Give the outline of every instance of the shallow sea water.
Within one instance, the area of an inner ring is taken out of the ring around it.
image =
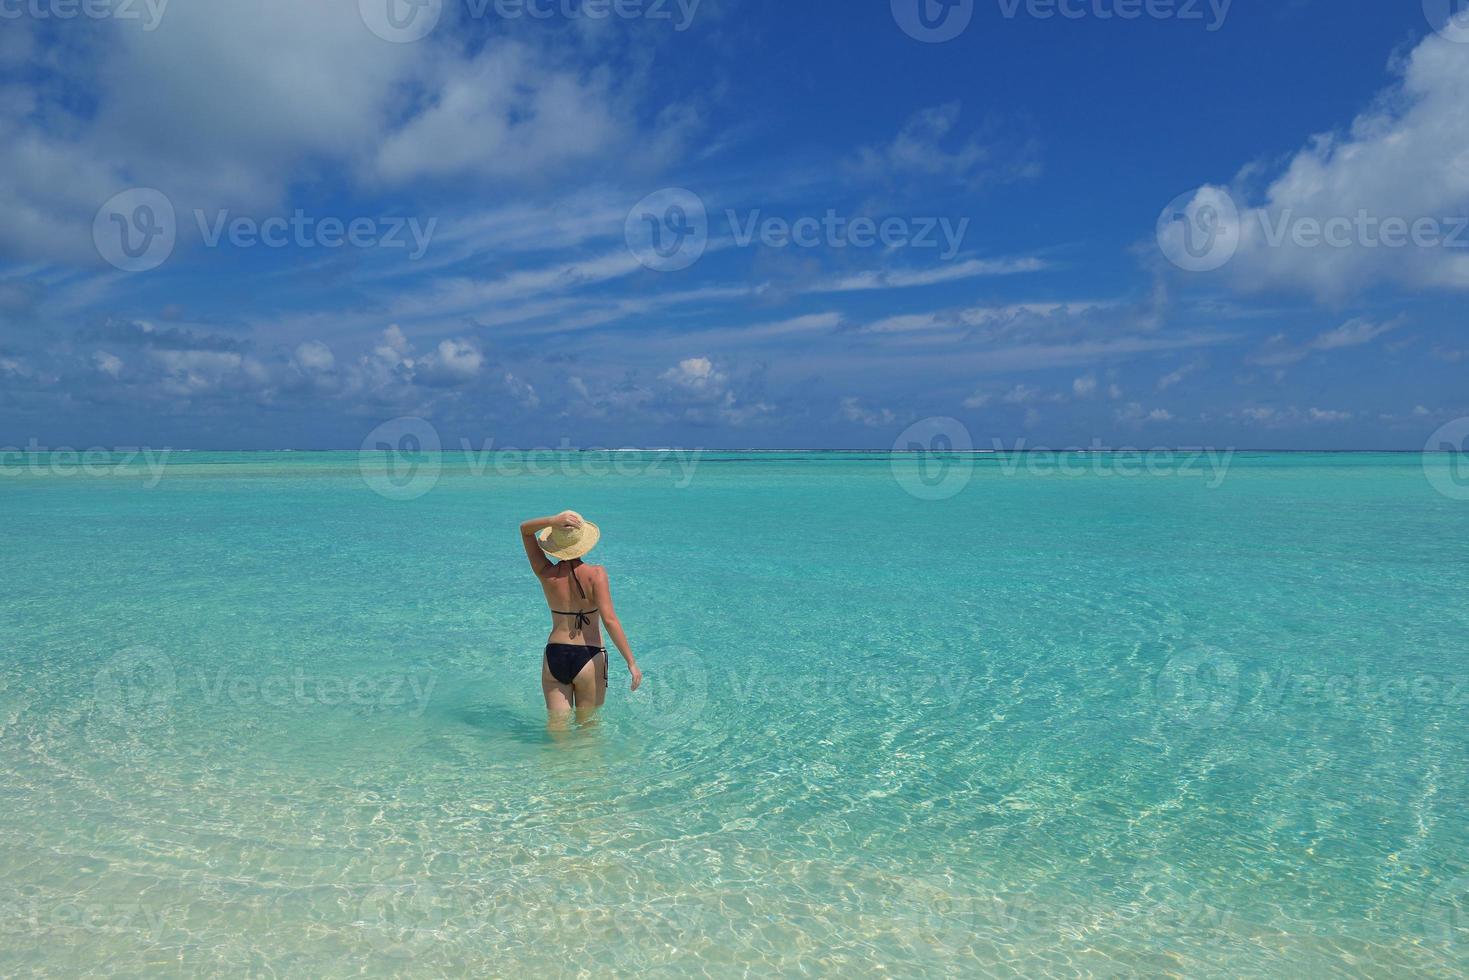
[[[1469,971],[1469,495],[1448,457],[1235,454],[1222,472],[1180,456],[1146,470],[1119,456],[904,458],[855,454],[380,458],[345,454],[173,454],[157,480],[135,459],[81,471],[45,457],[0,467],[5,559],[0,576],[0,975],[497,976],[1457,976]],[[595,726],[547,732],[538,663],[550,621],[517,542],[516,522],[566,506],[599,521],[618,606],[648,680],[635,697],[614,655],[610,704]]]

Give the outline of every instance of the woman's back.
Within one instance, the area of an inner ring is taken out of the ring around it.
[[[599,567],[586,565],[579,560],[571,560],[549,567],[539,578],[549,607],[553,615],[553,629],[549,642],[579,642],[589,646],[601,646],[599,612],[597,600],[598,583],[605,575],[605,570]]]

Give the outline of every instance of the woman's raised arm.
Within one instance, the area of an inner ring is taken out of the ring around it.
[[[573,528],[580,526],[583,521],[571,511],[564,511],[557,515],[531,519],[523,522],[520,526],[521,539],[528,559],[535,573],[539,577],[552,566],[536,539],[536,533],[548,527],[559,526]]]

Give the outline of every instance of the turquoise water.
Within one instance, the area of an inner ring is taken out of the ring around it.
[[[782,975],[1453,976],[1469,968],[1469,504],[1448,458],[1237,454],[1217,466],[1105,456],[928,458],[855,455],[447,457],[417,462],[343,454],[184,455],[150,472],[141,460],[10,459],[0,470],[5,562],[0,568],[0,975]],[[636,697],[615,657],[611,703],[595,727],[548,733],[537,678],[548,618],[517,541],[516,522],[569,506],[598,521],[620,611],[648,679]]]

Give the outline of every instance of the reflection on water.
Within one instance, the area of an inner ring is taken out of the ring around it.
[[[907,494],[886,457],[775,458],[702,468],[685,489],[654,476],[477,477],[451,468],[421,499],[391,502],[365,489],[354,467],[304,460],[195,460],[151,490],[125,478],[0,483],[7,528],[0,697],[0,974],[555,975],[590,965],[613,974],[1370,975],[1463,973],[1469,946],[1465,625],[1467,511],[1431,487],[1416,457],[1236,459],[1223,482],[1010,470],[979,462],[962,494],[930,501]],[[636,698],[615,663],[608,706],[594,724],[549,731],[538,680],[548,618],[512,531],[551,499],[598,515],[622,613],[648,679]]]

